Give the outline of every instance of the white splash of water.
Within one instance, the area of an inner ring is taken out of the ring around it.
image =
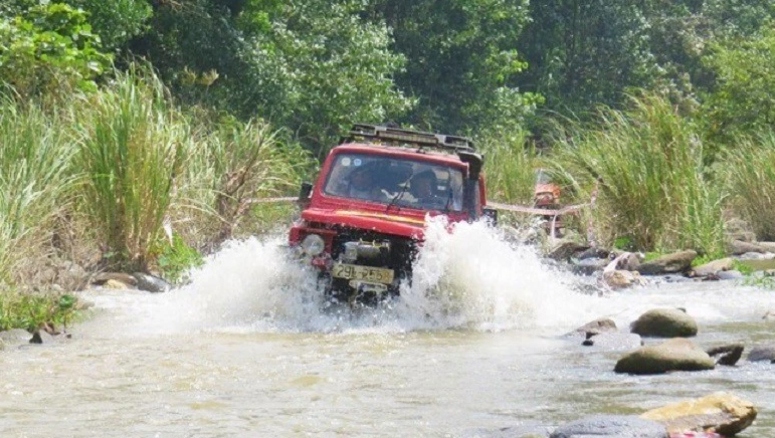
[[[442,219],[428,222],[426,239],[414,268],[413,284],[402,288],[401,295],[405,312],[418,316],[423,314],[440,327],[464,327],[482,330],[499,330],[515,328],[563,327],[586,318],[595,299],[571,290],[572,275],[554,270],[543,263],[533,247],[509,244],[498,231],[482,222],[455,224],[451,234],[448,226]]]
[[[401,297],[374,308],[351,309],[344,306],[329,306],[316,282],[316,274],[288,256],[282,237],[258,238],[230,242],[220,251],[207,259],[204,266],[191,272],[191,284],[135,306],[134,313],[145,321],[135,324],[148,332],[207,330],[293,331],[350,332],[461,328],[480,330],[505,330],[516,327],[524,328],[565,326],[588,318],[591,297],[572,291],[568,285],[571,276],[548,269],[531,248],[507,244],[497,231],[481,223],[460,223],[452,228],[442,219],[428,221],[426,239],[415,264],[413,282],[402,286]]]
[[[703,320],[714,321],[761,311],[770,298],[761,294],[746,295],[747,299],[730,301],[727,294],[701,289],[697,292],[655,287],[599,295],[576,292],[573,286],[579,278],[547,266],[532,247],[510,244],[499,232],[483,223],[460,223],[450,226],[442,218],[427,222],[426,238],[415,262],[413,282],[402,285],[400,297],[377,307],[352,309],[328,304],[312,270],[288,256],[284,237],[256,238],[229,242],[222,250],[208,258],[204,266],[191,272],[191,284],[164,294],[109,297],[102,301],[102,307],[124,312],[113,322],[136,332],[155,333],[207,330],[275,332],[396,332],[458,328],[487,331],[516,329],[556,334],[566,332],[598,317],[610,317],[624,326],[648,309],[656,307],[684,307]]]

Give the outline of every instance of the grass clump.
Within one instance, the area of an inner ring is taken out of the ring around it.
[[[179,180],[170,215],[173,229],[192,245],[204,252],[211,252],[225,240],[257,232],[259,228],[276,219],[274,206],[257,202],[261,198],[284,196],[296,193],[303,174],[311,167],[311,156],[297,144],[289,141],[268,124],[260,120],[241,122],[229,118],[219,120],[215,123],[206,121],[207,114],[196,114],[192,122],[200,127],[195,130],[187,155],[186,165]]]
[[[666,99],[656,96],[645,96],[634,100],[631,111],[602,110],[599,128],[586,128],[576,125],[558,135],[553,165],[576,189],[582,196],[589,198],[593,190],[597,190],[597,202],[591,211],[596,237],[604,244],[611,245],[621,236],[628,236],[636,250],[665,252],[678,248],[693,248],[701,254],[723,255],[723,223],[721,219],[723,192],[712,184],[703,162],[703,148],[693,124],[687,119],[678,114]]]
[[[768,241],[775,240],[775,181],[775,132],[769,132],[754,139],[743,139],[736,147],[725,150],[724,159],[727,179],[731,195],[731,203],[735,208],[751,226],[759,239]]]
[[[539,157],[535,149],[528,141],[527,132],[515,126],[511,129],[503,128],[497,131],[488,132],[486,136],[477,139],[478,147],[485,157],[485,172],[488,195],[489,200],[502,203],[531,206],[534,201],[536,178],[536,171],[541,167]],[[512,223],[516,225],[528,225],[535,220],[534,216],[501,211],[499,218],[500,223]]]
[[[145,270],[150,260],[151,249],[160,236],[164,218],[171,203],[175,179],[179,175],[186,151],[187,127],[181,114],[167,102],[163,86],[156,76],[136,73],[117,73],[115,81],[101,92],[84,97],[76,115],[78,152],[75,163],[84,176],[79,191],[79,198],[114,266],[126,270]]]
[[[61,119],[54,115],[47,114],[36,105],[22,106],[8,99],[1,99],[0,104],[0,283],[12,281],[18,266],[28,256],[38,251],[46,251],[42,248],[50,239],[53,219],[68,207],[67,195],[72,181],[69,170],[73,149],[64,142]]]

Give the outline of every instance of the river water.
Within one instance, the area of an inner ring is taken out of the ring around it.
[[[561,335],[598,317],[611,317],[623,331],[639,314],[654,307],[682,307],[699,322],[700,333],[695,340],[702,347],[741,341],[749,348],[772,341],[775,323],[763,321],[762,314],[775,307],[775,293],[730,282],[657,283],[620,292],[582,293],[579,284],[588,281],[546,266],[529,247],[513,247],[484,226],[463,224],[451,235],[442,224],[432,223],[415,269],[415,282],[402,290],[402,299],[381,308],[352,311],[324,306],[310,274],[283,258],[280,237],[233,242],[193,273],[189,286],[163,294],[102,290],[84,291],[82,297],[96,304],[88,319],[68,329],[73,339],[0,352],[0,437],[471,437],[510,436],[499,429],[524,427],[549,429],[564,422],[599,413],[634,414],[672,402],[725,390],[756,404],[760,416],[742,437],[775,437],[775,364],[745,362],[704,372],[635,377],[612,373],[620,352],[586,347]]]

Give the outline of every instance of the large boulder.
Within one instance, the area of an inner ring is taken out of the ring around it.
[[[648,311],[641,315],[638,319],[631,323],[630,331],[645,337],[660,337],[664,338],[679,337],[691,337],[696,336],[698,329],[696,321],[684,311],[680,309],[664,308],[666,309],[653,309]]]
[[[758,241],[760,242],[756,242],[758,246],[762,248],[766,251],[770,253],[775,253],[775,242],[767,241]]]
[[[640,375],[665,373],[671,371],[694,371],[709,370],[715,368],[715,361],[703,350],[686,338],[674,338],[657,345],[642,347],[626,354],[617,361],[614,369],[615,373],[624,373]]]
[[[728,393],[719,392],[697,399],[683,401],[648,411],[640,416],[642,418],[655,421],[663,424],[672,435],[684,432],[714,432],[726,436],[734,436],[752,424],[757,415],[757,411],[753,404]]]
[[[691,266],[691,262],[698,256],[695,250],[686,250],[671,254],[667,254],[650,261],[642,263],[637,267],[637,271],[643,275],[661,275],[674,273],[685,272],[689,270]]]
[[[636,271],[642,262],[644,256],[640,253],[638,253],[619,251],[614,250],[611,254],[615,257],[612,259],[617,261],[616,269],[626,270],[631,271]]]
[[[154,293],[165,292],[172,289],[172,285],[162,278],[153,275],[140,272],[136,272],[131,275],[136,279],[138,289]]]
[[[97,274],[92,278],[91,283],[97,285],[102,285],[109,281],[114,281],[119,282],[132,287],[137,285],[137,281],[132,275],[120,272],[103,272]]]
[[[661,423],[635,416],[615,415],[596,415],[561,425],[551,434],[549,438],[584,438],[599,437],[622,438],[668,438],[667,428]]]

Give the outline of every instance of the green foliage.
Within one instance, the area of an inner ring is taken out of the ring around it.
[[[411,101],[395,88],[392,77],[402,66],[403,58],[389,50],[390,34],[383,24],[367,22],[359,17],[363,2],[352,0],[330,3],[317,0],[307,0],[287,3],[252,0],[244,2],[237,8],[230,8],[204,0],[195,0],[183,8],[160,4],[151,22],[152,30],[147,38],[137,43],[135,49],[147,56],[187,102],[203,102],[244,118],[260,117],[293,133],[308,147],[316,151],[329,147],[342,130],[356,121],[381,122],[400,115],[411,105]]]
[[[712,52],[704,59],[708,66],[716,75],[715,82],[703,104],[703,119],[707,124],[707,135],[711,140],[723,144],[736,144],[738,136],[769,129],[775,121],[775,65],[772,61],[775,57],[775,29],[768,25],[757,37],[743,39],[731,39],[712,45]]]
[[[733,260],[733,269],[734,269],[745,275],[749,275],[753,274],[754,270],[754,268],[748,264],[740,262],[739,260]]]
[[[629,236],[619,236],[614,239],[612,244],[613,248],[626,251],[634,251],[638,249],[635,246],[633,238]]]
[[[775,190],[775,132],[771,131],[767,134],[764,134],[755,139],[741,139],[736,148],[728,148],[723,156],[724,165],[723,169],[732,195],[732,204],[751,225],[758,238],[762,240],[775,240],[775,198],[773,194]]]
[[[31,332],[41,328],[45,325],[60,326],[66,326],[72,319],[77,309],[77,298],[68,294],[57,295],[51,294],[26,294],[5,291],[0,293],[0,331],[18,328],[25,329]]]
[[[712,261],[717,260],[717,257],[711,255],[705,254],[694,258],[691,263],[691,267],[696,267],[701,266]]]
[[[103,72],[110,62],[110,57],[101,51],[99,38],[92,32],[84,12],[61,3],[44,3],[27,8],[19,8],[20,15],[0,17],[0,80],[12,86],[14,92],[23,99],[33,96],[57,95],[72,86],[88,89],[95,88],[94,79]]]
[[[152,15],[152,8],[147,0],[64,0],[75,8],[83,9],[87,14],[87,18],[94,32],[99,36],[104,50],[115,53],[125,47],[129,40],[145,31],[147,27],[146,22]]]
[[[608,110],[601,112],[601,129],[581,129],[559,134],[555,166],[565,172],[567,178],[583,193],[589,193],[596,185],[599,189],[596,205],[592,212],[596,225],[596,235],[604,242],[612,242],[617,236],[631,236],[638,250],[668,250],[678,248],[694,248],[701,254],[723,254],[723,223],[721,219],[722,192],[713,186],[707,178],[703,162],[703,149],[692,124],[677,114],[666,99],[655,96],[645,96],[633,101],[633,109],[627,112]]]
[[[75,116],[78,148],[76,162],[80,170],[85,173],[81,199],[105,247],[116,254],[116,263],[127,270],[145,270],[152,246],[160,236],[162,223],[171,202],[174,181],[180,172],[183,161],[188,128],[181,116],[166,100],[165,90],[160,82],[153,74],[136,71],[130,74],[117,73],[115,82],[101,92],[83,99]]]
[[[201,266],[204,261],[203,257],[196,249],[189,246],[185,243],[181,236],[177,234],[173,234],[171,242],[164,240],[164,243],[159,250],[157,261],[158,266],[163,277],[171,282],[179,284],[187,280],[186,274],[193,268]]]

